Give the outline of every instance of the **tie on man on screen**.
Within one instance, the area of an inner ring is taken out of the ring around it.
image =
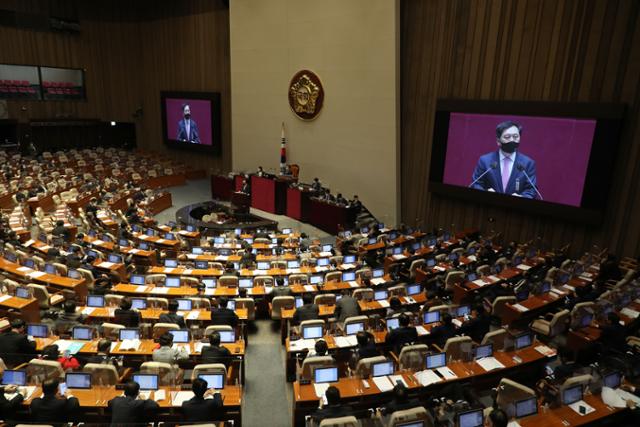
[[[522,132],[522,127],[518,122],[506,121],[497,125],[496,134],[498,149],[485,154],[480,157],[473,173],[470,187],[480,190],[506,194],[514,196],[532,199],[538,198],[542,199],[536,187],[536,165],[534,160],[519,152]]]
[[[190,107],[187,103],[183,107],[183,118],[178,122],[178,126],[177,141],[183,141],[193,143],[200,143],[199,134],[197,125],[195,121],[191,119]]]

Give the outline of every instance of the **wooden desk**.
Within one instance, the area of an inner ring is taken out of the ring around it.
[[[145,180],[145,187],[149,189],[165,188],[168,187],[186,185],[186,176],[183,174],[174,174],[172,175],[166,175],[155,177],[151,177]]]
[[[356,215],[356,210],[351,207],[341,206],[323,201],[316,198],[311,198],[310,202],[309,223],[314,226],[326,232],[337,235],[341,228],[346,229],[351,229],[355,223]]]
[[[20,312],[20,317],[28,323],[36,323],[40,322],[40,309],[38,300],[34,298],[25,299],[12,296],[6,299],[4,295],[0,297],[3,299],[0,303],[0,308],[4,310],[11,310]]]
[[[185,268],[183,267],[170,268],[158,266],[154,266],[149,270],[148,274],[162,274],[178,276],[210,277],[217,277],[223,275],[224,272],[221,270],[208,268],[208,269]]]
[[[502,320],[502,324],[523,323],[528,323],[538,316],[547,312],[559,306],[563,305],[566,293],[563,292],[561,296],[551,292],[540,295],[531,296],[525,300],[518,303],[520,306],[525,307],[527,311],[518,310],[513,304],[505,304],[503,313],[497,313]],[[560,289],[558,292],[562,292]]]
[[[178,312],[178,314],[182,315],[186,322],[211,322],[211,311],[204,309],[194,309],[187,312]],[[86,315],[89,320],[94,320],[113,319],[115,316],[115,307],[94,307],[90,314]],[[145,321],[151,321],[154,323],[158,321],[161,314],[168,313],[168,310],[164,310],[159,308],[149,308],[145,309],[139,310],[142,318]],[[235,312],[239,319],[244,321],[248,320],[248,310],[245,308],[236,308]],[[79,311],[83,311],[89,308],[83,306],[78,309]],[[188,316],[192,314],[193,317]]]
[[[555,408],[548,409],[545,413],[544,408],[539,408],[539,413],[531,416],[519,419],[518,422],[522,427],[556,427],[579,426],[598,422],[613,415],[622,414],[628,410],[625,408],[613,408],[605,404],[599,395],[585,395],[583,399],[586,403],[593,407],[596,411],[589,414],[583,415],[578,414],[569,407],[565,405]]]
[[[218,175],[211,175],[211,183],[212,199],[230,200],[231,197],[231,193],[235,190],[234,185],[234,180],[226,176]]]
[[[20,277],[24,280],[27,280],[38,283],[42,283],[46,285],[58,288],[73,290],[80,299],[87,296],[87,286],[84,279],[75,279],[37,271],[8,261],[4,258],[0,258],[0,270],[1,270]]]
[[[172,198],[171,193],[166,192],[156,197],[151,201],[149,203],[141,204],[141,207],[145,209],[149,215],[156,215],[164,210],[169,209],[172,205]]]

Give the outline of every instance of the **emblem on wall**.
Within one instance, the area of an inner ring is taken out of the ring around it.
[[[292,110],[297,117],[303,120],[312,120],[316,118],[322,109],[324,97],[324,90],[318,76],[310,70],[303,70],[296,73],[291,80],[289,87],[289,104]]]

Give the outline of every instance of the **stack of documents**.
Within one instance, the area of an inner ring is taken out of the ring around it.
[[[421,385],[426,386],[443,381],[436,373],[431,370],[427,369],[427,370],[420,371],[415,373],[414,376],[418,381]]]
[[[488,357],[477,360],[476,361],[485,371],[489,371],[497,369],[501,369],[505,367],[505,366],[496,359],[493,357]]]

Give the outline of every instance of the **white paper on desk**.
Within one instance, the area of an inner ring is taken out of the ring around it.
[[[254,276],[265,274],[266,274],[267,270],[252,270],[251,273]]]
[[[535,347],[535,350],[544,355],[548,357],[552,357],[556,355],[557,351],[545,345],[539,345]]]
[[[351,335],[347,336],[341,336],[335,337],[335,342],[338,347],[341,348],[353,347],[357,345],[357,340],[355,335]]]
[[[316,268],[315,266],[315,271],[318,272],[324,272],[329,270],[329,268],[325,266],[317,266]]]
[[[146,240],[150,237],[149,236],[142,234],[141,234],[137,236],[137,237],[142,240]]]
[[[452,323],[457,327],[461,327],[463,323],[462,322],[461,320],[457,319],[453,318],[455,319],[452,319]]]
[[[386,300],[380,300],[376,302],[378,302],[382,308],[388,308],[390,305],[388,301]]]
[[[575,287],[565,284],[565,285],[561,286],[564,288],[568,290],[573,292],[574,290],[575,292]]]
[[[51,246],[47,245],[44,245],[39,248],[40,249],[44,251],[48,251],[47,250],[51,249]]]
[[[475,284],[476,285],[482,287],[488,284],[481,279],[477,279],[471,282]]]
[[[557,295],[558,296],[564,296],[565,294],[564,292],[556,288],[551,288],[549,292]]]
[[[331,384],[329,383],[321,383],[317,384],[315,383],[313,384],[315,392],[315,393],[318,398],[322,398],[327,390]]]
[[[496,359],[493,357],[486,357],[475,361],[486,371],[490,371],[492,370],[505,368],[505,366]]]
[[[357,268],[355,264],[350,264],[350,263],[348,264],[341,264],[340,268],[345,270]]]
[[[312,285],[304,285],[304,290],[307,292],[313,292],[315,291],[315,287]]]
[[[174,268],[164,268],[163,271],[164,273],[169,274],[173,272],[174,270]]]
[[[582,280],[584,280],[589,282],[593,281],[592,277],[589,275],[590,276],[586,276],[583,274],[578,277]]]
[[[379,376],[377,377],[373,377],[372,379],[373,381],[381,392],[385,392],[389,391],[393,389],[394,385],[389,379],[387,376]]]
[[[406,258],[407,257],[403,254],[395,254],[397,255],[392,255],[392,258],[395,260],[401,260]]]
[[[493,275],[491,275],[486,278],[492,282],[492,283],[495,282],[502,280],[497,276]]]
[[[211,296],[215,295],[215,289],[211,288],[206,288],[204,292],[205,295],[207,296]]]
[[[202,353],[202,349],[206,346],[207,346],[211,345],[209,343],[197,342],[194,345],[194,352],[197,353]]]
[[[582,400],[573,403],[569,405],[568,406],[578,414],[582,416],[591,413],[595,411],[595,409]],[[583,413],[580,412],[580,411],[580,407],[583,407],[587,410]]]
[[[297,340],[291,341],[289,347],[290,351],[300,351],[306,349],[310,350],[314,348],[315,346],[315,340],[313,339],[301,339]]]
[[[115,263],[104,261],[99,264],[99,267],[104,268],[110,268],[115,265]]]
[[[18,271],[26,273],[29,273],[35,271],[30,268],[25,266],[20,266],[22,267],[18,267],[17,270]]]
[[[631,318],[637,318],[640,314],[638,311],[625,307],[619,312],[624,315]]]
[[[416,329],[418,336],[422,336],[430,334],[430,333],[427,329],[422,326],[418,325],[420,326],[416,326]]]
[[[374,278],[369,281],[372,283],[372,284],[377,286],[386,283],[386,280],[383,278]]]
[[[399,380],[406,388],[410,387],[408,385],[402,376],[403,375],[389,375],[388,377],[392,384],[396,385]]]
[[[132,248],[128,250],[129,253],[136,254],[140,252],[140,250],[136,248]]]
[[[352,288],[356,288],[360,287],[360,286],[357,281],[350,281],[348,282],[350,287]]]
[[[172,406],[177,407],[181,407],[183,402],[187,401],[194,397],[194,393],[191,391],[180,391],[174,392],[176,391],[172,392],[171,391],[171,396]]]
[[[105,243],[102,240],[98,239],[95,240],[90,243],[94,245],[101,245]]]
[[[0,302],[3,302],[13,297],[10,295],[3,295],[1,296],[0,297]]]
[[[131,350],[136,351],[139,349],[141,342],[139,339],[124,339],[120,344],[119,350],[124,351]]]
[[[154,401],[158,402],[166,399],[166,394],[165,390],[161,389],[157,390],[155,390],[154,395]]]
[[[521,425],[515,420],[513,420],[508,422],[507,427],[521,427]]]
[[[95,307],[86,307],[82,309],[81,313],[88,316],[92,314],[95,309]]]
[[[185,256],[189,259],[197,259],[198,255],[196,254],[188,254]]]
[[[444,367],[436,368],[436,371],[440,374],[446,379],[448,380],[450,379],[454,379],[458,378],[456,374],[447,367],[445,365]]]
[[[144,285],[143,285],[136,286],[135,291],[135,292],[142,293],[146,292],[147,288],[148,287]]]
[[[517,304],[513,304],[512,307],[520,312],[525,312],[529,310],[527,307],[521,305],[516,303]]]
[[[200,315],[200,311],[198,310],[193,310],[189,312],[189,314],[185,317],[189,320],[196,320],[198,319]]]
[[[434,270],[439,271],[446,271],[446,268],[437,265],[433,267]]]
[[[526,271],[530,269],[532,267],[525,264],[519,264],[516,268],[521,270]]]
[[[319,255],[319,257],[329,257],[333,255],[331,252],[321,252],[317,255]]]
[[[194,269],[184,269],[182,273],[182,274],[187,275],[188,275],[192,274],[193,270]]]
[[[166,240],[161,238],[159,239],[157,239],[156,242],[157,243],[161,244],[166,242]]]
[[[601,397],[604,403],[609,406],[616,408],[622,408],[626,407],[626,400],[621,397],[615,390],[608,387],[604,386],[601,392]]]
[[[273,287],[271,286],[265,286],[264,289],[265,294],[269,295],[270,294],[272,293],[273,289]],[[253,289],[252,287],[250,294],[254,294]]]
[[[110,352],[113,352],[115,349],[119,344],[118,342],[112,342],[110,346]]]
[[[406,303],[409,304],[414,304],[417,302],[412,298],[414,297],[406,296],[408,297],[404,297]]]
[[[625,390],[619,388],[615,390],[616,394],[618,394],[625,402],[629,400],[633,401],[637,406],[640,405],[640,397],[636,396],[633,394]]]
[[[300,273],[300,269],[298,268],[288,268],[286,269],[285,270],[286,274],[298,274]]]
[[[36,242],[32,239],[29,240],[24,243],[25,248],[30,246],[34,243]]]
[[[156,294],[168,294],[169,290],[169,288],[165,287],[154,287],[151,291],[151,293]]]
[[[218,261],[226,261],[228,260],[228,256],[224,255],[219,255],[215,257],[215,260]]]
[[[28,276],[32,278],[38,278],[43,276],[48,273],[38,271],[34,271],[28,274]]]
[[[436,373],[431,370],[425,370],[417,372],[413,375],[418,381],[421,385],[426,386],[435,383],[441,382],[442,380]]]

